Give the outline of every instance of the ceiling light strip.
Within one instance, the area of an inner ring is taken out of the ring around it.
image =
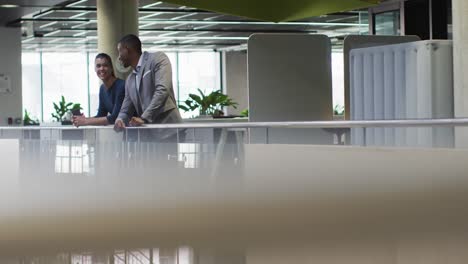
[[[39,28],[45,28],[58,23],[56,22],[58,21],[53,21],[55,22],[52,22],[39,26]]]
[[[187,14],[179,16],[172,18],[170,19],[173,20],[177,20],[183,18],[185,18],[191,16],[199,14],[197,13],[189,13],[191,14]]]
[[[144,8],[148,8],[162,4],[162,3],[163,2],[159,1],[157,2],[143,6],[141,7]]]
[[[78,1],[77,1],[73,3],[66,5],[68,7],[76,6],[82,3],[87,2],[87,0],[80,0]]]
[[[57,34],[61,32],[61,30],[57,30],[44,34],[45,37],[47,37]]]
[[[211,37],[213,36],[199,37],[192,37],[188,36],[182,37],[184,36],[177,37],[173,37],[169,36],[169,37],[148,36],[144,36],[140,38],[142,41],[153,40],[169,39],[170,40],[189,40],[193,39],[200,40],[239,40],[246,41],[250,38],[248,37],[225,37],[217,36]]]

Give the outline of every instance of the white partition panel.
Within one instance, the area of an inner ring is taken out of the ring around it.
[[[374,107],[374,120],[384,120],[384,77],[386,74],[384,71],[384,53],[376,53],[373,57],[373,66],[374,64],[373,70],[374,76],[373,80],[374,94],[373,103]],[[375,128],[374,133],[374,140],[376,145],[384,145],[385,140],[384,135],[384,128]]]
[[[249,113],[249,120],[253,122],[268,121],[299,121],[332,120],[332,101],[331,54],[331,46],[329,38],[324,35],[296,34],[255,34],[250,37],[248,44]],[[333,144],[333,135],[320,129],[311,133],[311,129],[303,132],[299,130],[290,135],[291,130],[285,131],[277,128],[268,132],[268,141],[271,143],[280,141],[285,142],[289,137],[294,143]],[[251,141],[256,142],[256,131],[252,130]],[[263,136],[266,131],[258,131]]]
[[[410,42],[420,40],[419,36],[397,36],[375,35],[350,35],[345,38],[343,45],[344,61],[344,78],[345,100],[345,115],[347,120],[351,118],[350,103],[350,99],[351,95],[350,90],[350,51],[354,49],[372,47],[395,44]]]
[[[357,70],[363,68],[363,58],[359,56],[355,57],[351,58],[352,67],[350,67],[351,72],[350,74],[352,79],[355,83],[353,91],[351,93],[351,101],[355,102],[355,106],[351,110],[351,119],[356,120],[364,120],[364,98],[363,77],[364,71]],[[364,145],[364,129],[358,128],[351,129],[352,133],[352,142],[359,145]]]
[[[374,103],[373,105],[374,97],[374,89],[373,91],[374,83],[373,79],[374,75],[373,69],[374,65],[373,56],[363,56],[364,68],[363,66],[364,76],[364,80],[363,84],[364,88],[364,120],[370,120],[374,119]],[[374,145],[374,128],[365,128],[365,140],[368,145]]]
[[[400,47],[405,50],[405,62],[406,66],[405,71],[406,71],[405,86],[405,91],[406,95],[405,99],[406,109],[406,115],[403,119],[413,119],[417,118],[417,102],[418,98],[417,89],[418,82],[417,73],[417,52],[413,49],[408,49],[406,45],[405,47]],[[406,134],[406,144],[412,145],[416,145],[417,139],[417,128],[408,128]]]
[[[352,97],[351,102],[352,119],[359,120],[361,116],[366,120],[453,118],[453,112],[452,41],[421,41],[352,50],[350,54],[351,63],[350,67],[351,79],[350,84]],[[366,145],[372,145],[432,147],[453,147],[453,128],[371,128],[366,130],[364,136],[359,130],[353,129],[352,144],[362,145],[362,136]],[[363,101],[357,97],[363,89]],[[362,116],[357,114],[361,109],[365,110]],[[362,61],[362,65],[355,62]]]
[[[395,95],[396,91],[395,86],[396,81],[395,73],[396,71],[394,66],[395,64],[395,55],[392,53],[383,53],[383,66],[382,64],[384,74],[383,79],[383,86],[382,84],[383,91],[383,95],[381,103],[383,104],[383,118],[381,119],[389,120],[393,119],[395,115]],[[395,128],[384,128],[384,145],[391,146],[395,144]]]
[[[393,65],[395,70],[395,116],[392,118],[401,120],[406,118],[406,91],[405,87],[406,77],[406,63],[405,59],[406,55],[406,50],[397,50],[394,52],[395,56],[395,65]],[[402,128],[395,128],[395,146],[404,146],[406,143],[406,129]]]

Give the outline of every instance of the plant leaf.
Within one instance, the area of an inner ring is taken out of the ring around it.
[[[193,99],[193,100],[199,104],[203,104],[202,98],[200,96],[193,94],[189,94],[189,97]]]
[[[179,108],[185,111],[186,112],[190,111],[189,108],[185,107],[187,106],[179,105]]]

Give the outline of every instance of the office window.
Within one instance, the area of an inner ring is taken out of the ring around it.
[[[366,9],[366,11],[360,11],[359,14],[359,24],[361,25],[359,28],[359,34],[362,35],[368,35],[369,33],[369,13]]]
[[[197,89],[201,89],[206,94],[207,94],[215,90],[221,89],[220,66],[220,60],[219,53],[213,52],[191,52],[189,53],[179,53],[179,70],[178,97],[179,103],[185,101],[190,93],[194,93],[198,94]],[[186,118],[198,115],[196,112],[187,112],[181,111],[182,117]]]
[[[374,18],[375,24],[375,35],[400,35],[401,28],[400,27],[400,11],[398,10],[393,10],[395,11],[391,11],[375,14]]]
[[[86,116],[92,116],[96,115],[99,103],[99,90],[101,82],[96,75],[94,68],[94,61],[96,53],[76,53],[22,53],[23,75],[23,107],[35,116],[44,122],[49,122],[53,121],[51,114],[54,113],[53,102],[58,102],[63,94],[67,102],[80,103]],[[213,90],[221,89],[220,60],[219,53],[213,52],[196,52],[186,53],[166,52],[172,64],[173,85],[175,96],[178,102],[186,100],[189,93],[197,93],[197,87],[209,94]],[[191,117],[199,113],[182,113],[183,117]],[[41,90],[43,99],[41,106]],[[113,61],[114,66],[119,62]]]
[[[173,87],[175,95],[176,101],[179,96],[178,93],[178,61],[177,56],[178,56],[176,52],[166,52],[166,54],[171,62],[172,70]]]
[[[99,105],[99,90],[102,83],[102,82],[97,76],[95,72],[95,57],[98,53],[88,53],[88,59],[89,63],[88,68],[89,76],[89,113],[87,113],[87,116],[92,116],[90,117],[96,116]],[[113,64],[117,63],[113,61]]]
[[[52,116],[50,115],[56,111],[54,111],[53,102],[58,102],[61,98],[62,94],[67,102],[81,103],[83,113],[88,113],[88,87],[87,64],[86,53],[43,53],[42,57],[43,71],[43,90],[44,98],[43,103],[44,121],[52,121]]]
[[[42,112],[41,107],[41,72],[40,57],[40,53],[22,53],[22,83],[23,93],[22,97],[23,105],[23,115],[25,109],[29,112],[32,118],[38,118],[40,121]]]
[[[333,108],[337,105],[344,106],[344,61],[343,53],[341,52],[333,52],[332,55],[332,80],[333,102]]]

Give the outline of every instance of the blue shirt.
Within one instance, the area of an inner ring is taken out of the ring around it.
[[[104,84],[100,86],[99,99],[99,106],[97,115],[94,117],[106,117],[109,124],[114,124],[117,117],[120,111],[125,95],[125,81],[117,78],[109,89],[105,88]]]

